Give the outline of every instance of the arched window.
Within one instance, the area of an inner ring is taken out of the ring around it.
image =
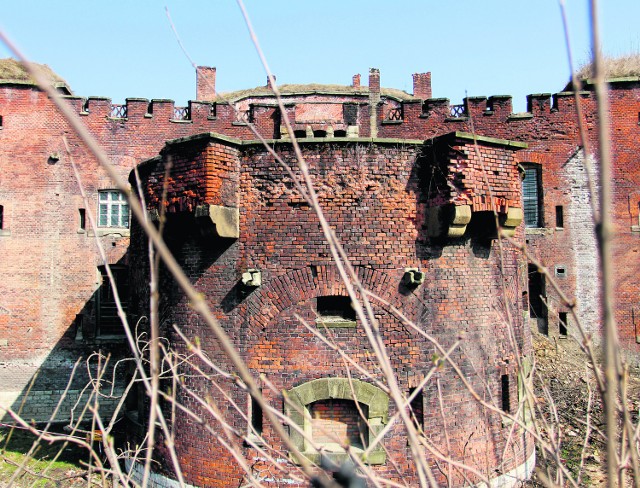
[[[364,463],[373,464],[384,464],[386,457],[385,452],[380,444],[375,446],[364,456],[372,441],[388,421],[389,398],[385,392],[375,386],[358,380],[343,378],[322,378],[305,383],[288,391],[285,406],[285,413],[300,429],[290,428],[290,437],[302,454],[313,462],[318,463],[322,454],[339,465],[349,457],[343,446],[349,446],[349,452],[363,456]]]

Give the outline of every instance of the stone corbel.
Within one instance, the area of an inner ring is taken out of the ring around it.
[[[239,208],[227,207],[216,205],[201,205],[196,207],[195,212],[195,216],[204,235],[216,235],[220,237],[231,238],[239,238]]]
[[[444,237],[455,238],[463,236],[466,230],[467,225],[471,219],[471,206],[467,205],[453,206],[455,205],[444,205],[427,209],[427,230],[429,237]]]
[[[509,207],[506,213],[500,213],[499,219],[502,230],[504,235],[508,237],[513,237],[515,233],[515,229],[520,225],[523,219],[523,209],[515,207]]]

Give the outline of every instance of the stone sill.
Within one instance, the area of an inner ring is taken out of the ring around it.
[[[243,443],[246,447],[254,447],[256,446],[261,447],[266,445],[265,440],[261,437],[255,435],[255,434],[250,433],[245,436]]]
[[[383,125],[396,125],[401,124],[405,121],[401,120],[384,120],[380,123]]]
[[[11,235],[11,231],[8,229],[0,229],[0,237],[10,237]]]
[[[529,227],[525,227],[525,235],[550,235],[553,231],[553,229],[544,228],[544,227],[537,228]]]
[[[320,465],[322,457],[328,458],[331,462],[340,466],[352,456],[356,456],[362,460],[366,465],[381,465],[385,463],[386,459],[386,453],[382,450],[375,450],[369,453],[365,459],[364,454],[364,449],[354,446],[350,446],[348,452],[340,448],[340,451],[330,450],[314,451],[306,451],[302,453],[303,456],[313,463]],[[331,444],[326,446],[333,449],[335,445]]]
[[[194,122],[191,120],[184,120],[170,119],[171,124],[172,123],[183,124],[191,124]]]
[[[110,235],[122,237],[130,237],[130,230],[122,228],[99,228],[94,234],[94,230],[87,230],[87,237],[95,237],[96,235],[99,237],[109,236]]]
[[[631,226],[631,232],[640,232],[640,225],[634,225],[636,226]]]
[[[445,118],[445,122],[461,122],[468,121],[470,117],[466,116],[462,116],[464,117],[447,117]]]
[[[329,320],[317,319],[316,322],[319,328],[324,328],[322,327],[331,328],[356,328],[357,321],[351,320]]]

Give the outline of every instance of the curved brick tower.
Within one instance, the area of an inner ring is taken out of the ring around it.
[[[426,141],[352,137],[304,138],[300,141],[325,213],[371,299],[381,334],[402,392],[414,396],[410,403],[415,421],[427,444],[505,485],[529,475],[535,461],[532,439],[500,414],[500,410],[515,414],[519,407],[519,377],[525,373],[531,351],[529,331],[523,324],[522,294],[526,287],[527,269],[520,255],[505,242],[499,252],[491,208],[495,208],[505,231],[522,237],[521,182],[515,153],[527,145],[478,136],[476,151],[471,134],[455,132]],[[264,396],[278,410],[287,414],[300,429],[289,426],[290,437],[308,460],[319,461],[318,447],[337,463],[345,461],[344,444],[360,456],[397,411],[385,390],[383,377],[331,257],[316,216],[294,186],[290,176],[259,143],[208,133],[168,142],[160,156],[139,166],[150,216],[159,214],[166,162],[172,162],[166,205],[166,240],[196,287],[200,289],[256,378],[262,375]],[[204,365],[204,376],[183,365],[184,387],[177,390],[177,399],[213,425],[213,434],[184,414],[175,419],[176,446],[186,481],[196,486],[229,486],[241,483],[243,471],[216,438],[217,423],[187,390],[213,400],[237,435],[237,445],[251,466],[252,474],[270,485],[297,484],[272,466],[252,443],[260,432],[282,468],[296,466],[257,407],[237,385]],[[163,277],[162,333],[182,355],[190,352],[173,330],[174,323],[190,338],[197,338],[205,354],[223,371],[233,371],[214,338],[169,277]],[[364,459],[378,475],[413,485],[418,482],[404,430],[397,422]],[[131,253],[136,276],[134,303],[146,302],[146,247],[134,226]],[[434,337],[446,350],[460,341],[451,356],[476,392],[499,411],[489,411],[474,399],[450,365],[436,359],[442,355],[426,337]],[[350,367],[319,335],[333,339],[361,369]],[[294,163],[291,143],[280,139],[274,149],[286,162]],[[446,483],[433,455],[425,454],[437,480]],[[289,395],[290,403],[265,386],[269,382]],[[465,477],[453,469],[454,485],[462,485]]]

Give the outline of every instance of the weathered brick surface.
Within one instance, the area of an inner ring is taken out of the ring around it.
[[[499,399],[499,369],[514,368],[509,345],[492,335],[504,322],[488,320],[491,313],[514,315],[485,297],[500,295],[495,249],[472,239],[446,244],[429,241],[423,226],[425,209],[438,202],[462,204],[471,201],[476,212],[487,205],[487,178],[497,196],[496,206],[517,206],[518,194],[513,165],[504,171],[505,151],[482,145],[481,156],[492,168],[482,169],[472,149],[454,144],[434,180],[439,190],[431,195],[415,146],[326,141],[305,144],[305,154],[329,219],[366,285],[421,323],[447,324],[434,330],[450,345],[461,330],[475,340],[464,341],[463,370],[478,381],[491,369],[491,392]],[[0,379],[2,403],[16,405],[35,372],[42,371],[32,388],[54,405],[78,358],[100,348],[117,358],[126,351],[119,343],[101,342],[79,332],[76,317],[80,313],[88,330],[95,326],[95,293],[100,283],[99,258],[91,230],[79,231],[79,208],[95,217],[98,191],[113,185],[41,91],[27,85],[0,84],[0,203],[4,212],[0,240]],[[309,320],[317,295],[343,292],[315,218],[295,189],[290,177],[259,146],[205,142],[203,147],[188,145],[175,152],[167,211],[177,217],[203,203],[240,208],[240,239],[210,247],[188,218],[170,222],[175,235],[169,239],[194,280],[211,293],[208,298],[255,369],[275,375],[281,388],[316,377],[320,373],[288,376],[277,365],[293,368],[311,356],[325,375],[343,373],[321,369],[337,359],[292,318],[295,309]],[[350,136],[426,140],[456,131],[473,132],[482,136],[526,142],[530,148],[516,153],[518,160],[542,165],[543,227],[516,233],[553,272],[558,265],[566,268],[566,277],[558,280],[564,292],[575,299],[585,328],[597,336],[600,324],[596,247],[572,93],[531,95],[526,114],[513,114],[510,96],[466,98],[464,117],[452,117],[448,100],[414,98],[381,90],[380,97],[359,86],[302,89],[284,95],[296,134]],[[156,156],[168,141],[211,131],[245,141],[257,138],[245,122],[250,119],[264,138],[282,138],[282,119],[271,96],[259,90],[234,98],[236,110],[222,103],[209,103],[214,91],[210,86],[204,101],[190,102],[187,120],[176,120],[174,101],[128,99],[125,118],[113,119],[110,99],[68,97],[71,104],[125,178],[139,162]],[[613,202],[616,317],[624,351],[637,364],[637,319],[640,176],[636,164],[640,83],[633,81],[611,83],[610,114],[613,155]],[[392,333],[384,340],[409,362],[393,365],[400,377],[425,368],[430,346],[403,329],[389,308],[378,304],[381,323]],[[476,425],[474,409],[448,371],[441,372],[454,417],[459,443],[470,436],[479,442],[464,453],[483,452],[478,439],[496,439],[496,425]],[[169,284],[165,306],[189,334],[207,337],[191,309]],[[127,265],[129,240],[126,231],[100,236],[110,263]],[[526,268],[508,251],[509,300],[515,304],[526,287]],[[195,467],[208,466],[188,439],[199,430],[193,424],[184,429],[185,461],[200,484],[216,470],[196,474]],[[404,266],[425,269],[428,279],[418,293],[401,294],[397,288]],[[580,93],[592,155],[596,153],[594,95],[590,90]],[[241,272],[249,268],[262,269],[264,286],[245,297],[236,285]],[[549,334],[558,334],[558,313],[570,311],[547,283]],[[433,391],[425,391],[425,426],[442,433]],[[358,330],[335,330],[363,364],[372,363],[363,344],[351,340]],[[79,166],[90,203],[83,203],[70,164],[72,158]],[[427,97],[431,89],[427,74],[414,76],[416,96]],[[311,344],[307,357],[294,357],[283,339],[301,346]],[[556,206],[564,209],[564,228],[555,228]],[[138,282],[132,297],[142,303],[146,283]],[[156,205],[161,192],[151,184],[148,205]],[[515,323],[527,351],[525,330],[517,317]],[[294,163],[286,143],[280,149],[287,162]],[[469,365],[488,361],[492,364],[480,372]],[[73,390],[89,379],[79,372]],[[380,87],[379,73],[373,72],[373,85]],[[35,410],[25,416],[45,420]],[[218,283],[235,284],[228,289],[213,286]],[[231,460],[219,469],[233,471]],[[69,140],[70,154],[66,153],[63,136]],[[211,353],[226,365],[220,351]],[[569,333],[577,331],[570,316]]]
[[[527,271],[518,252],[506,245],[501,266],[495,242],[471,236],[447,243],[428,240],[421,216],[427,201],[421,191],[429,186],[422,180],[424,146],[399,144],[305,143],[302,147],[327,218],[345,248],[363,285],[375,295],[371,300],[395,375],[406,395],[433,366],[433,357],[441,354],[430,341],[402,321],[399,312],[449,349],[461,336],[465,338],[453,356],[465,375],[478,391],[488,387],[496,403],[501,397],[501,374],[510,374],[510,397],[516,402],[516,356],[507,331],[511,327],[520,353],[530,354],[529,334],[522,321],[521,294]],[[348,376],[346,366],[337,353],[309,330],[316,327],[318,296],[346,295],[346,289],[333,264],[316,216],[302,200],[289,174],[259,144],[239,148],[240,239],[236,240],[208,240],[200,236],[189,211],[170,215],[165,233],[174,252],[198,288],[204,295],[254,373],[265,374],[278,390],[290,389],[313,379]],[[436,383],[428,382],[424,394],[424,429],[437,445],[444,445],[444,430],[448,432],[454,457],[482,469],[496,465],[506,445],[509,428],[503,428],[500,414],[485,416],[450,367],[438,371],[446,410],[445,421],[439,409]],[[242,475],[226,455],[212,460],[207,451],[191,447],[196,440],[217,446],[214,439],[204,440],[200,426],[180,418],[177,441],[189,483],[222,486]],[[165,283],[164,324],[178,324],[188,336],[198,336],[209,357],[221,368],[231,368],[212,336],[170,281]],[[382,381],[377,362],[361,326],[332,330],[331,335],[363,369]],[[381,475],[415,480],[403,428],[394,426],[384,442],[393,461],[375,468]],[[163,161],[179,161],[182,153],[192,156],[195,168],[212,153],[224,158],[227,154],[217,148],[224,142],[213,139],[204,148],[201,140],[168,146]],[[503,179],[505,189],[518,188],[516,161],[506,151],[484,146],[481,152],[486,165],[505,164]],[[510,444],[505,471],[523,463],[531,452],[531,440],[525,435],[527,446],[518,441]],[[248,294],[239,283],[241,273],[250,267],[262,270],[263,286]],[[401,285],[404,267],[418,267],[426,272],[425,284],[414,290]],[[225,404],[224,396],[204,380],[192,378],[185,369],[186,385]],[[154,160],[148,179],[147,194],[157,193],[165,166]],[[246,395],[227,383],[216,380],[240,406],[246,404]],[[229,421],[242,432],[247,432],[246,422],[231,408],[224,409]],[[134,246],[132,253],[136,270],[144,270],[145,251]],[[294,157],[289,144],[280,144],[277,153],[287,162]],[[283,408],[282,399],[267,390],[267,398],[279,409]],[[189,395],[179,395],[184,404],[202,411]],[[467,175],[469,188],[479,187],[472,169]],[[279,445],[269,426],[265,425],[265,438]],[[351,375],[366,382],[366,376],[351,368]],[[499,277],[506,279],[506,296]],[[517,191],[512,204],[520,205]],[[173,338],[172,330],[165,330],[166,337]],[[176,347],[187,352],[176,339]]]

